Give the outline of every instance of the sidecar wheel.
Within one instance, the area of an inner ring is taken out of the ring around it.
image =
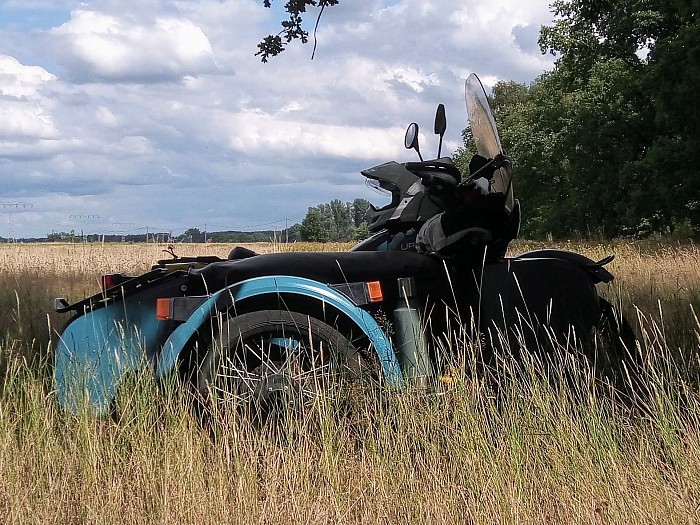
[[[216,419],[243,416],[262,426],[274,420],[285,420],[290,416],[302,414],[310,409],[319,395],[338,387],[345,379],[359,376],[363,362],[360,352],[337,330],[319,319],[295,312],[280,310],[263,310],[228,318],[221,326],[199,367],[197,375],[197,389],[208,416]]]
[[[599,321],[593,330],[588,358],[595,364],[595,369],[600,376],[608,379],[618,391],[627,393],[636,386],[640,362],[639,354],[634,333],[629,323],[618,309],[605,299],[599,297],[600,313]]]

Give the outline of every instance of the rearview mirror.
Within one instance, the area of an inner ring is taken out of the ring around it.
[[[443,104],[439,104],[437,108],[435,119],[434,128],[434,133],[437,135],[443,136],[446,130],[447,125],[446,120],[445,107]]]
[[[415,149],[418,145],[418,133],[419,129],[418,124],[414,122],[409,125],[406,132],[405,139],[405,149]]]
[[[406,149],[415,149],[418,154],[421,161],[423,161],[419,148],[419,143],[418,139],[419,127],[417,123],[413,122],[408,127],[405,135],[405,139],[404,143]]]
[[[434,125],[434,133],[440,136],[437,158],[440,158],[442,145],[443,137],[445,133],[447,126],[445,111],[445,107],[443,104],[439,104],[437,108]]]

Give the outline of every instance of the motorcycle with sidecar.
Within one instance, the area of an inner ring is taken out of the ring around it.
[[[468,118],[477,153],[465,178],[450,158],[439,156],[446,125],[444,106],[438,106],[434,129],[440,140],[437,159],[424,161],[419,148],[417,123],[408,126],[405,147],[417,150],[420,162],[389,162],[362,172],[371,185],[391,195],[391,202],[382,208],[370,207],[366,215],[371,236],[347,252],[287,253],[260,254],[238,247],[227,257],[179,257],[158,261],[149,272],[139,276],[105,274],[101,292],[71,305],[63,297],[55,300],[56,311],[74,313],[61,332],[56,348],[54,381],[59,405],[73,413],[85,407],[98,414],[108,413],[125,375],[150,367],[160,381],[179,373],[204,404],[227,402],[263,410],[282,399],[310,403],[322,379],[369,370],[390,387],[434,388],[451,364],[448,348],[457,333],[477,343],[478,360],[488,366],[496,352],[547,352],[556,344],[584,353],[595,366],[614,373],[635,348],[630,326],[598,292],[595,285],[614,279],[604,267],[613,256],[597,262],[575,252],[547,249],[506,257],[506,249],[519,231],[520,207],[513,193],[511,165],[502,149],[485,92],[476,75],[470,75],[465,88]],[[608,345],[593,344],[604,335]]]

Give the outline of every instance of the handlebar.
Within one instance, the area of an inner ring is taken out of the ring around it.
[[[409,162],[405,163],[405,168],[412,173],[420,178],[423,185],[434,190],[453,188],[457,186],[461,179],[461,172],[454,164],[438,161],[423,161],[421,162]]]
[[[501,152],[492,159],[484,159],[488,161],[464,180],[459,183],[460,186],[464,186],[472,183],[479,178],[483,177],[490,181],[492,178],[495,171],[502,167],[511,165],[510,160],[505,157]]]
[[[405,168],[409,171],[417,175],[422,177],[421,172],[434,171],[452,176],[458,183],[461,179],[461,172],[454,164],[438,161],[425,161],[423,162],[409,162],[405,163]]]
[[[427,187],[432,187],[435,191],[441,188],[446,190],[450,187],[467,188],[473,185],[475,180],[483,177],[490,181],[494,172],[499,168],[510,165],[510,161],[502,154],[498,154],[492,159],[484,159],[485,164],[475,171],[469,177],[462,179],[461,172],[454,164],[437,160],[404,163],[405,168],[412,173],[420,178],[423,184]]]

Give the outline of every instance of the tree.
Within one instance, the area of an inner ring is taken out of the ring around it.
[[[674,38],[658,42],[649,62],[649,73],[644,86],[652,95],[659,138],[648,151],[641,168],[656,171],[655,179],[663,183],[668,203],[675,208],[673,219],[676,225],[688,225],[700,233],[700,108],[697,103],[697,87],[700,83],[700,25],[697,20],[694,24],[688,24],[681,28]],[[679,12],[683,12],[684,4],[679,7]]]
[[[700,6],[697,0],[618,0],[614,2],[601,2],[597,0],[559,0],[552,5],[559,20],[552,27],[543,29],[540,41],[543,51],[553,52],[559,57],[553,75],[564,81],[566,95],[577,104],[566,133],[568,139],[587,140],[588,146],[578,150],[580,162],[570,168],[589,168],[577,176],[581,183],[591,183],[590,167],[598,165],[598,188],[606,184],[607,189],[623,190],[617,209],[617,226],[614,218],[609,219],[609,231],[623,233],[671,232],[680,226],[700,232],[700,169],[695,161],[700,154],[700,112],[695,101],[700,72],[699,20]],[[605,204],[605,199],[591,203],[591,207]],[[574,155],[567,155],[567,160],[574,161]],[[601,157],[607,162],[600,166]]]
[[[316,242],[345,242],[356,240],[359,236],[366,237],[367,227],[365,215],[370,203],[364,199],[356,199],[352,202],[343,202],[337,198],[328,203],[322,204],[309,208],[306,216],[302,222],[299,233],[302,240]]]
[[[261,61],[264,63],[268,61],[270,57],[275,56],[282,52],[287,44],[294,40],[300,39],[303,44],[308,43],[308,32],[302,28],[302,18],[304,14],[309,6],[318,7],[319,11],[314,30],[314,36],[324,9],[338,4],[340,0],[288,0],[285,6],[285,10],[289,14],[289,18],[281,22],[282,29],[277,35],[269,35],[262,40],[258,45],[258,51],[255,56],[261,56]],[[272,4],[272,0],[263,0],[263,5],[269,9]]]
[[[338,199],[333,199],[327,206],[327,214],[330,218],[331,234],[332,240],[344,242],[353,238],[354,233],[353,218],[352,219],[351,204],[348,202],[344,203]]]
[[[363,223],[366,225],[366,214],[370,206],[370,203],[367,199],[358,198],[353,201],[352,206],[352,213],[354,226],[357,228],[361,227]]]
[[[606,236],[670,233],[679,230],[700,232],[700,163],[700,108],[694,100],[700,78],[700,32],[697,17],[700,12],[697,0],[689,8],[687,2],[658,0],[601,2],[597,0],[558,0],[552,5],[559,20],[541,31],[540,42],[543,52],[552,52],[558,57],[554,70],[541,76],[529,86],[499,81],[489,98],[497,122],[505,152],[514,162],[515,195],[523,201],[525,234],[540,236],[550,233],[559,236],[602,234]],[[455,160],[464,171],[473,152],[469,127],[462,133],[466,145],[458,151]]]
[[[309,208],[306,216],[302,221],[300,229],[300,236],[302,241],[317,242],[328,242],[330,239],[330,233],[323,215],[317,208]]]
[[[363,222],[360,226],[355,229],[353,240],[358,242],[364,240],[370,236],[370,232],[368,226],[366,222]]]
[[[190,242],[195,243],[204,242],[204,236],[202,232],[197,228],[188,228],[182,235],[177,238],[178,241]]]

